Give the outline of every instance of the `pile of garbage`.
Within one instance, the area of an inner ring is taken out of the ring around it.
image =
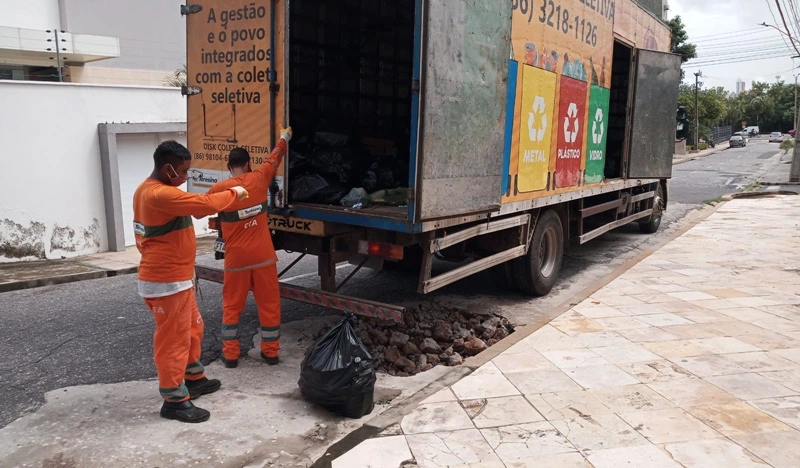
[[[338,205],[357,209],[372,205],[402,206],[407,203],[407,190],[403,187],[408,178],[408,165],[398,158],[396,149],[390,141],[372,138],[356,138],[340,132],[320,130],[293,140],[289,156],[290,194],[292,202]]]
[[[405,311],[403,323],[366,318],[360,318],[357,330],[360,338],[375,359],[374,363],[376,370],[396,376],[409,376],[429,370],[438,365],[455,366],[461,365],[465,358],[476,355],[513,333],[514,328],[506,318],[497,315],[473,313],[437,304],[424,304]]]

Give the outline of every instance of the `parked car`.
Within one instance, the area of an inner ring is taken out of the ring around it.
[[[740,147],[745,147],[747,143],[746,142],[745,138],[740,135],[733,135],[730,139],[729,143],[731,148]]]
[[[748,136],[753,137],[760,135],[760,130],[758,126],[747,126],[742,132],[746,132]]]
[[[743,130],[744,131],[738,132],[736,132],[732,135],[737,136],[739,136],[744,140],[745,144],[749,141],[750,136],[748,132]]]
[[[769,141],[770,143],[775,142],[779,143],[783,141],[783,136],[781,132],[773,132],[770,134]]]
[[[790,136],[795,137],[796,133],[796,129],[793,129],[788,132],[788,133]]]

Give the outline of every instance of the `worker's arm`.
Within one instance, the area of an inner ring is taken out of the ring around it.
[[[200,218],[214,214],[224,210],[238,200],[248,198],[247,191],[241,187],[234,187],[218,193],[201,195],[186,192],[174,187],[165,186],[156,191],[155,198],[157,208],[173,216],[192,216]]]
[[[267,159],[264,164],[254,171],[263,176],[268,184],[272,180],[286,153],[288,147],[287,143],[292,139],[292,130],[290,126],[282,131],[280,140]]]

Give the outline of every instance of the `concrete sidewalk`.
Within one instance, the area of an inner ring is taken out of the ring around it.
[[[128,247],[125,252],[107,252],[81,256],[69,259],[57,260],[25,261],[6,263],[0,263],[0,293],[32,288],[121,275],[137,273],[140,256],[136,246]],[[197,255],[213,252],[213,246],[217,236],[206,236],[197,238]]]
[[[730,200],[708,218],[561,316],[520,341],[454,385],[437,392],[403,417],[400,425],[364,442],[332,461],[332,467],[433,467],[456,466],[505,467],[619,467],[800,466],[800,217],[800,196]]]
[[[793,156],[793,151],[785,152],[781,155],[780,162],[765,175],[759,179],[759,183],[764,186],[794,186],[795,191],[800,184],[800,183],[790,183],[790,174],[791,164]]]

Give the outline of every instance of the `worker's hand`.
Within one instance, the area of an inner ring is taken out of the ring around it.
[[[249,194],[247,190],[244,187],[240,186],[236,186],[231,188],[232,192],[233,191],[237,194],[239,202],[240,201],[249,198]]]
[[[281,130],[281,137],[279,137],[288,143],[291,139],[293,135],[293,132],[291,126],[286,127],[288,128],[282,129]]]

